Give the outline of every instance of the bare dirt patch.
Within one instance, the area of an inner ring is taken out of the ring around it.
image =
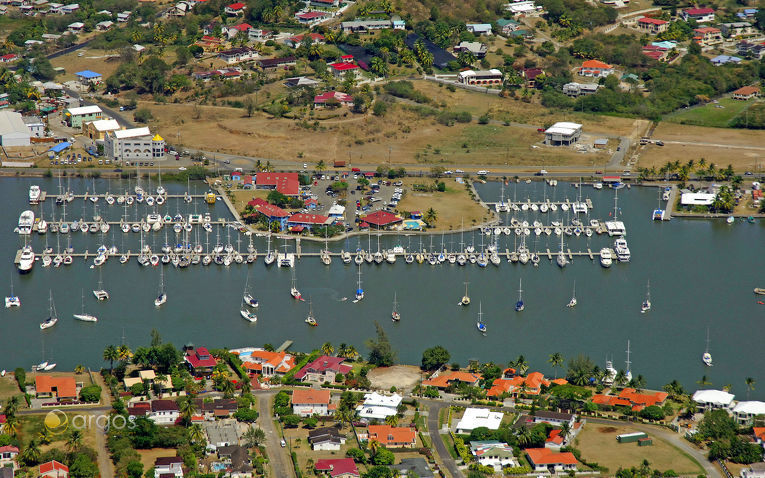
[[[164,457],[173,457],[177,456],[177,450],[170,448],[152,448],[154,449],[142,450],[136,450],[140,456],[141,461],[144,466],[144,469],[148,469],[154,467],[154,464],[157,458]]]
[[[56,58],[51,60],[51,64],[55,67],[63,67],[66,73],[57,77],[56,81],[68,81],[76,79],[75,73],[84,70],[90,70],[101,74],[104,80],[116,71],[120,64],[120,60],[119,55],[112,51],[90,49],[86,50],[79,50]]]
[[[384,390],[388,390],[394,386],[400,390],[413,388],[420,380],[422,375],[418,367],[403,365],[397,365],[390,367],[378,367],[369,372],[368,377],[371,381],[372,387]]]
[[[614,427],[599,427],[598,430],[601,433],[611,433],[611,434],[615,433],[617,429]]]

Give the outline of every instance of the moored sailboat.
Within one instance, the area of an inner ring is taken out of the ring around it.
[[[391,315],[392,321],[397,322],[401,320],[401,317],[399,312],[398,311],[398,306],[396,293],[394,290],[394,294],[393,309]]]
[[[98,320],[96,316],[89,314],[85,313],[84,304],[84,288],[82,291],[82,310],[80,314],[73,314],[74,318],[81,321],[92,322],[97,322]]]

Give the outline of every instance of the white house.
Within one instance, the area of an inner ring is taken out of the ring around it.
[[[466,26],[466,30],[476,35],[492,35],[492,24],[479,24],[467,23]]]
[[[376,392],[365,394],[365,399],[362,405],[358,406],[357,410],[360,418],[365,421],[375,419],[382,420],[397,413],[397,407],[402,403],[402,397],[396,393],[390,396],[383,395]]]
[[[132,12],[128,11],[124,11],[117,14],[117,21],[121,23],[125,23],[126,22],[130,19]]]
[[[753,424],[753,419],[757,416],[765,416],[765,402],[757,401],[740,401],[733,407],[732,412],[735,419],[739,424],[739,425],[746,426]]]
[[[503,418],[504,414],[500,412],[494,412],[488,409],[478,408],[467,408],[464,413],[456,428],[458,434],[469,434],[474,428],[485,427],[491,430],[496,430],[498,429]]]
[[[61,13],[66,14],[70,14],[75,12],[79,10],[80,9],[80,5],[78,3],[75,3],[71,4],[65,5],[60,8]]]
[[[69,24],[67,28],[69,32],[74,33],[78,33],[82,31],[85,25],[84,23],[80,22],[74,22],[70,24]]]
[[[148,419],[159,425],[173,425],[178,421],[180,414],[177,403],[173,400],[153,400],[151,403],[151,411],[148,416]]]
[[[219,58],[226,62],[228,64],[234,64],[238,63],[252,60],[256,59],[258,55],[256,51],[252,49],[244,47],[239,48],[234,48],[227,50],[222,51],[218,53]]]
[[[165,141],[159,134],[152,136],[148,127],[137,128],[107,132],[104,137],[104,147],[107,158],[114,160],[139,161],[160,161],[165,159]]]
[[[565,452],[561,453],[555,452],[547,448],[527,448],[525,452],[531,467],[534,472],[546,472],[553,473],[562,471],[575,470],[578,463],[575,456],[570,452]]]
[[[712,204],[716,198],[716,194],[712,193],[686,192],[681,193],[681,206],[693,206],[697,205],[708,206]]]
[[[735,395],[719,390],[698,390],[692,395],[692,400],[696,402],[699,407],[705,410],[722,409],[730,409]]]
[[[494,440],[488,441],[473,441],[470,443],[471,451],[480,465],[493,467],[496,472],[501,472],[503,467],[516,467],[520,465],[513,453],[513,448],[507,444]]]
[[[292,396],[292,403],[293,413],[302,417],[308,417],[313,415],[326,416],[331,415],[334,411],[335,407],[330,405],[331,399],[331,395],[329,390],[304,389],[294,389]]]
[[[179,457],[160,457],[155,460],[154,471],[154,477],[157,478],[164,477],[168,474],[177,478],[183,478],[183,459]]]
[[[338,428],[333,426],[334,427],[325,427],[311,430],[308,435],[308,440],[311,446],[314,451],[339,451],[342,445],[344,445],[346,441],[346,436],[341,433]]]
[[[577,415],[566,413],[547,411],[538,411],[532,416],[534,423],[547,423],[557,427],[567,423],[572,429]]]
[[[569,122],[557,122],[545,131],[545,144],[555,146],[570,145],[578,141],[582,133],[582,125],[580,124]]]
[[[758,462],[752,464],[747,468],[743,469],[740,474],[741,478],[765,478],[765,462]]]

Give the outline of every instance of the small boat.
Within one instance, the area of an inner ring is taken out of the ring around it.
[[[154,302],[155,307],[159,307],[166,303],[167,299],[167,296],[164,285],[164,267],[161,267],[160,270],[161,271],[160,278],[160,283],[158,295],[155,299]]]
[[[97,300],[102,301],[108,300],[110,297],[108,292],[103,288],[102,273],[101,269],[99,269],[99,277],[98,288],[92,291]]]
[[[572,308],[576,306],[578,302],[575,294],[575,280],[574,283],[572,297],[568,304],[567,303],[567,307]]]
[[[91,322],[96,322],[99,320],[95,316],[90,314],[86,314],[84,308],[84,288],[82,291],[82,312],[79,314],[73,314],[73,317],[78,320],[82,321]]]
[[[37,185],[32,185],[29,189],[29,204],[38,204],[41,195],[41,191],[39,186]]]
[[[33,211],[27,210],[21,213],[19,217],[17,232],[20,235],[30,235],[34,224],[35,217]]]
[[[607,248],[602,248],[600,251],[600,263],[603,268],[608,268],[612,265],[613,261],[611,249]]]
[[[485,335],[487,331],[487,326],[483,323],[482,318],[482,305],[479,301],[479,311],[478,320],[476,324],[477,329],[483,334]]]
[[[152,206],[153,206],[155,202],[154,198],[150,195],[146,197],[146,205],[151,207]]]
[[[49,291],[49,315],[47,319],[43,321],[40,325],[40,329],[43,330],[54,326],[58,322],[58,318],[55,310],[55,306],[53,300],[52,291]]]
[[[243,294],[243,301],[247,306],[255,308],[259,307],[259,303],[257,299],[253,298],[249,288],[249,274],[246,280],[246,283]]]
[[[709,328],[707,328],[707,332],[706,347],[705,351],[702,356],[702,361],[705,365],[709,367],[713,366],[713,363],[711,354],[709,351]]]
[[[46,371],[50,371],[54,369],[55,368],[57,364],[55,363],[49,363],[41,370]]]
[[[730,216],[726,218],[726,223],[730,225],[734,224],[735,220],[734,216]]]
[[[641,313],[645,313],[647,311],[651,310],[652,305],[650,297],[650,279],[647,283],[647,288],[646,297],[644,301],[642,302],[641,307]]]
[[[396,293],[394,290],[394,297],[392,314],[391,315],[392,321],[397,322],[401,320],[401,317],[399,312],[398,311],[398,307]]]
[[[256,314],[244,308],[243,308],[241,309],[240,310],[240,315],[246,320],[252,323],[256,322],[257,318]]]
[[[524,310],[525,308],[525,304],[522,298],[522,279],[519,279],[519,298],[515,305],[515,310],[516,312],[520,312]]]
[[[754,293],[758,295],[765,295],[765,288],[754,288]]]
[[[290,292],[290,294],[293,298],[297,300],[304,301],[300,292],[297,288],[296,285],[296,279],[295,275],[294,268],[293,268]]]
[[[115,201],[114,197],[110,194],[108,194],[105,199],[108,205],[113,205]]]

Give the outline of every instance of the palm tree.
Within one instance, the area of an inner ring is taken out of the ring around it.
[[[113,372],[113,362],[119,359],[119,354],[117,348],[113,345],[108,345],[103,352],[103,359],[110,362],[110,373]]]
[[[750,391],[754,391],[756,382],[752,377],[748,377],[745,379],[745,383],[747,387],[747,398],[748,400],[749,396]]]
[[[73,429],[67,441],[66,446],[70,451],[75,452],[81,448],[83,444],[83,434],[81,430]]]
[[[372,57],[370,64],[370,69],[379,77],[383,77],[387,76],[388,72],[388,64],[383,58],[379,57]]]
[[[331,356],[334,352],[334,348],[330,342],[326,342],[321,346],[321,350],[324,355],[326,355]]]
[[[117,349],[118,356],[120,361],[127,362],[133,356],[132,352],[128,346],[123,344],[124,345],[120,345]]]
[[[306,463],[306,465],[305,469],[307,474],[313,475],[315,471],[315,463],[313,459],[309,458]]]
[[[19,396],[11,396],[6,403],[6,404],[2,413],[8,416],[15,416],[17,409],[18,411],[19,400]]]
[[[181,416],[186,424],[191,423],[192,416],[194,415],[197,409],[196,404],[194,400],[190,395],[186,395],[178,400],[178,405]]]
[[[511,366],[516,369],[517,375],[525,375],[529,367],[529,363],[528,363],[523,355],[519,355],[515,361],[510,363]]]
[[[381,444],[376,440],[371,440],[368,445],[372,456],[376,455],[377,451],[381,448]]]
[[[76,374],[81,374],[85,372],[86,368],[82,364],[78,364],[75,368],[74,370]]]
[[[555,379],[557,379],[557,368],[561,366],[564,362],[564,358],[561,353],[555,352],[549,356],[549,360],[548,361],[553,367],[555,371]]]
[[[468,50],[463,50],[458,53],[458,60],[464,67],[468,67],[475,63],[476,59],[474,54]]]
[[[518,429],[516,433],[516,437],[518,441],[519,446],[522,448],[530,444],[533,438],[531,430],[525,426],[523,426]]]
[[[40,431],[38,435],[38,439],[41,444],[49,444],[52,440],[52,434],[48,428],[44,426],[43,426]]]
[[[435,211],[431,206],[426,212],[423,219],[424,219],[426,223],[430,226],[434,225],[437,220],[438,215],[437,211]]]
[[[570,426],[569,422],[563,422],[561,426],[560,436],[565,440],[570,432]]]
[[[618,387],[623,386],[628,382],[627,377],[627,376],[624,370],[619,370],[616,374],[614,380],[614,384]]]
[[[397,415],[390,415],[385,418],[385,423],[390,426],[395,428],[398,424],[398,419]]]
[[[345,358],[347,353],[347,347],[348,347],[346,343],[342,343],[338,346],[337,351],[337,356]]]
[[[354,345],[348,345],[346,348],[345,353],[343,357],[349,360],[355,360],[355,359],[359,354]]]
[[[8,415],[5,422],[0,429],[4,434],[12,436],[16,436],[18,431],[18,418],[14,415]]]
[[[196,423],[189,426],[189,437],[192,442],[198,444],[203,444],[205,441],[205,434],[200,424]]]
[[[28,465],[34,465],[38,463],[41,457],[41,451],[38,443],[36,440],[32,439],[28,444],[21,454],[21,459]]]
[[[219,389],[224,393],[224,398],[229,398],[233,397],[235,391],[235,387],[234,383],[230,380],[227,379],[221,382]]]

